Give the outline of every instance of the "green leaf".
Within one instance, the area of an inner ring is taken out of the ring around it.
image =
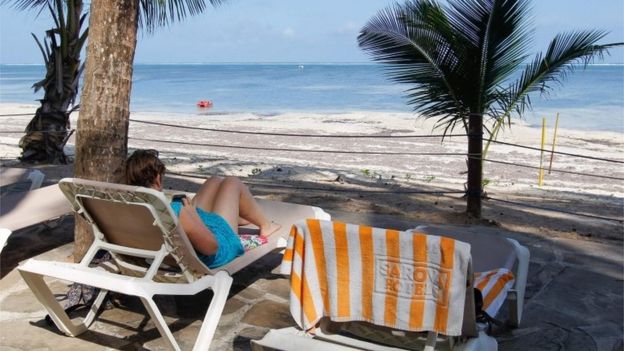
[[[19,10],[23,10],[39,8],[45,8],[46,5],[48,5],[50,0],[21,0],[13,1],[5,0],[2,4],[10,3],[12,2],[15,8]]]
[[[83,14],[80,18],[79,25],[80,23],[80,27],[82,27],[87,17],[87,14]]]
[[[46,54],[42,45],[34,33],[31,33],[31,34],[39,48],[41,52],[46,66],[48,65],[48,57]]]
[[[429,1],[411,1],[402,6],[395,5],[381,11],[366,24],[358,38],[360,46],[371,54],[375,60],[387,64],[386,71],[390,78],[400,83],[410,83],[415,85],[406,91],[409,104],[426,118],[452,116],[466,112],[466,108],[458,95],[456,80],[458,65],[457,54],[454,50],[455,39],[449,21],[440,5]]]
[[[88,37],[88,35],[89,29],[87,28],[82,34],[79,38],[78,42],[76,45],[76,53],[78,56],[81,50],[82,50],[83,46],[86,41]]]
[[[61,31],[61,32],[65,30],[66,29],[66,25],[64,13],[64,9],[62,0],[56,0],[56,14],[58,17],[57,26]]]
[[[40,89],[44,87],[47,81],[47,79],[44,79],[40,81],[33,84],[32,88],[34,89],[34,93],[37,93]]]
[[[51,15],[55,23],[55,28],[59,28],[60,26],[59,20],[57,15],[53,7],[49,4],[47,4],[47,6]]]

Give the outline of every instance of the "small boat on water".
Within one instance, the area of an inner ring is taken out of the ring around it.
[[[198,107],[203,108],[208,108],[213,106],[213,105],[212,101],[208,100],[200,100],[197,104]]]

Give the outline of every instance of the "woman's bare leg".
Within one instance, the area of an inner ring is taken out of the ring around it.
[[[212,210],[222,216],[237,233],[238,218],[243,217],[259,227],[261,236],[268,236],[278,230],[281,226],[268,220],[264,215],[260,207],[254,199],[247,186],[242,183],[238,178],[232,177],[227,177],[221,183],[218,189]]]
[[[208,212],[212,212],[214,207],[215,200],[217,196],[220,187],[224,179],[223,177],[213,176],[205,181],[197,192],[195,197],[193,199],[193,204],[199,207]],[[238,218],[238,225],[246,225],[250,223],[250,221],[243,218]]]
[[[222,182],[224,178],[220,177],[214,176],[205,181],[197,192],[191,203],[199,207],[208,212],[211,212],[214,206],[215,197]]]

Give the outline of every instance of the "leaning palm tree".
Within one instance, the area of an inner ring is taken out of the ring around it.
[[[158,26],[163,26],[191,15],[199,14],[206,10],[208,2],[213,5],[219,4],[223,0],[130,0],[92,0],[90,5],[89,36],[84,84],[81,96],[81,109],[77,127],[75,168],[74,173],[75,177],[110,182],[118,182],[122,180],[127,154],[130,97],[132,81],[134,55],[137,41],[137,31],[140,26],[150,33]],[[74,260],[79,261],[83,256],[92,240],[88,226],[84,220],[76,219]]]
[[[43,56],[46,72],[44,79],[35,83],[33,87],[36,93],[43,88],[44,96],[40,101],[41,105],[37,110],[33,118],[26,127],[26,134],[21,139],[19,144],[22,149],[20,160],[30,162],[67,163],[67,158],[64,152],[63,148],[69,136],[70,123],[69,116],[73,109],[78,107],[75,103],[78,92],[78,85],[81,72],[83,67],[80,61],[80,54],[88,34],[88,29],[81,29],[87,14],[83,13],[83,0],[20,0],[14,1],[6,0],[2,3],[13,3],[17,9],[37,8],[41,10],[48,9],[56,26],[47,31],[42,43],[36,36],[32,34]]]
[[[546,93],[552,90],[553,83],[559,83],[573,67],[573,63],[586,63],[606,53],[609,48],[622,44],[596,44],[608,33],[596,30],[581,31],[559,34],[552,40],[546,52],[538,54],[523,67],[529,57],[527,53],[531,43],[530,9],[529,0],[449,0],[445,6],[433,0],[410,0],[404,4],[391,6],[381,11],[364,26],[358,38],[360,47],[372,55],[373,59],[387,65],[387,73],[395,81],[414,85],[406,91],[409,104],[425,118],[436,118],[436,128],[443,128],[444,135],[458,127],[463,128],[468,136],[467,213],[477,218],[481,217],[483,133],[496,134],[503,123],[509,123],[512,115],[521,116],[531,105],[529,94],[537,92]],[[519,78],[512,82],[512,75],[520,71]]]

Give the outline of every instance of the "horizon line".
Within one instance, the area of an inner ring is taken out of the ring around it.
[[[383,65],[385,64],[372,61],[311,61],[307,62],[301,61],[248,61],[250,62],[242,61],[223,61],[219,62],[134,62],[134,65]],[[45,66],[45,63],[0,63],[0,65],[9,66]],[[620,63],[592,63],[586,65],[588,66],[624,66],[624,62]],[[583,63],[571,64],[574,66],[583,66]]]

